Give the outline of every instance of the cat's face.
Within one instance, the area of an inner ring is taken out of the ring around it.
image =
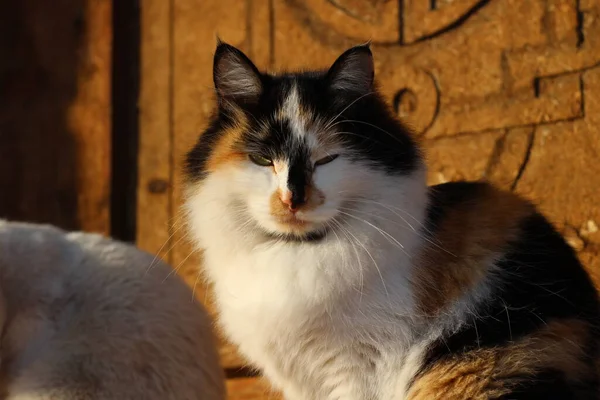
[[[215,54],[214,79],[219,102],[219,109],[209,128],[203,133],[194,149],[188,154],[187,171],[190,181],[208,185],[205,190],[234,216],[238,217],[240,226],[255,228],[270,236],[299,240],[318,237],[335,228],[359,202],[374,198],[372,194],[390,184],[390,177],[408,176],[420,167],[420,158],[416,147],[404,128],[395,120],[374,89],[372,56],[368,46],[357,46],[344,53],[327,72],[318,72],[275,76],[260,73],[247,57],[237,49],[221,43]]]

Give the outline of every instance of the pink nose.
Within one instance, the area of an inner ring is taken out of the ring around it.
[[[288,196],[281,196],[281,198],[280,198],[283,204],[287,205],[290,211],[295,212],[297,211],[297,204],[295,204],[293,203],[291,194]]]
[[[280,194],[280,199],[283,204],[287,205],[290,211],[295,213],[299,208],[300,206],[306,202],[306,198],[295,196],[292,191],[288,190]]]

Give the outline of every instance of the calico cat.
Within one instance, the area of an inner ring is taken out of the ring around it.
[[[424,158],[410,131],[397,120],[376,89],[370,45],[355,46],[342,54],[327,71],[274,74],[261,73],[239,49],[219,42],[214,59],[214,80],[218,103],[216,113],[187,158],[187,198],[185,206],[190,227],[198,247],[203,250],[204,269],[214,289],[221,327],[247,358],[290,400],[477,399],[586,399],[598,398],[598,375],[595,364],[598,353],[598,294],[573,252],[549,222],[528,202],[484,183],[458,182],[426,187]]]
[[[224,377],[218,361],[209,319],[201,306],[193,300],[192,292],[178,277],[170,275],[171,269],[148,254],[123,243],[92,234],[68,233],[50,226],[0,221],[0,323],[2,327],[1,354],[1,399],[13,400],[225,400]]]

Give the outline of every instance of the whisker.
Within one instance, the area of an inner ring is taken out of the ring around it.
[[[390,234],[384,230],[365,220],[354,215],[342,211],[338,211],[342,214],[348,216],[364,223],[370,226],[375,229],[385,237],[389,240],[391,240],[399,246],[406,255],[410,258],[410,257],[407,252],[402,249],[404,249],[404,245],[403,245]]]
[[[478,348],[481,348],[479,332],[478,331],[477,324],[476,322],[477,316],[473,316],[473,322],[476,335],[476,341]]]
[[[348,202],[361,202],[371,204],[371,203],[387,209],[403,220],[419,238],[431,244],[437,248],[455,257],[457,257],[455,254],[446,249],[442,246],[434,241],[430,239],[425,235],[421,233],[406,221],[407,220],[382,203],[374,201],[362,201],[357,199],[353,199]],[[374,214],[370,214],[365,212],[354,209],[341,207],[343,208],[352,211],[358,212],[388,221],[402,227],[404,227],[403,225],[397,222],[388,219],[384,216]]]
[[[158,259],[160,255],[160,254],[165,247],[170,242],[173,237],[184,225],[182,224],[171,233],[156,253],[153,259],[147,268],[145,272],[145,275],[149,273],[149,272],[154,266]],[[169,253],[174,247],[174,246],[182,240],[185,236],[186,235],[184,235],[173,244],[165,254],[165,255]]]
[[[334,219],[330,222],[337,224],[336,225],[346,237],[351,245],[356,256],[360,271],[360,284],[359,291],[360,295],[359,302],[360,304],[362,302],[364,282],[364,271],[361,260],[360,256],[354,242],[346,232],[347,231],[341,224],[341,223]]]
[[[198,272],[195,274],[197,275],[192,290],[192,300],[195,300],[195,291],[198,284],[199,280],[201,276],[201,274],[202,273]],[[205,297],[205,301],[204,304],[206,304],[206,299]],[[206,297],[206,293],[205,296]]]
[[[359,199],[361,198],[355,198],[357,199],[353,199],[353,201],[360,201],[370,203],[378,204],[382,206],[388,207],[392,209],[396,210],[405,214],[422,227],[425,228],[425,226],[422,222],[407,211],[399,207],[369,199],[365,198]]]
[[[405,144],[398,137],[387,131],[373,124],[364,121],[354,120],[342,120],[337,122],[330,127],[331,128],[339,124],[347,122],[354,123],[358,123],[370,126],[386,134],[401,144]]]
[[[176,266],[178,267],[173,268],[163,280],[162,283],[163,283],[171,276],[178,271],[183,264],[195,253],[195,250],[193,250]]]
[[[387,290],[383,276],[379,267],[377,263],[374,258],[365,245],[361,243],[358,239],[350,230],[346,228],[345,230],[355,239],[357,244],[362,247],[373,262],[375,267],[377,270],[381,280],[385,292],[387,297],[389,298],[389,293]]]
[[[413,225],[410,224],[406,219],[396,212],[390,207],[389,207],[382,203],[372,200],[368,201],[373,204],[375,204],[387,209],[388,210],[400,218],[414,231],[416,232],[416,230]],[[360,202],[360,200],[358,199],[356,200]],[[362,201],[365,202],[367,201]]]
[[[358,133],[354,132],[341,131],[337,131],[332,133],[331,134],[332,137],[337,136],[346,136],[346,135],[359,137],[360,138],[365,139],[365,141],[376,143],[387,146],[388,144],[385,143],[378,140],[373,139],[373,138],[366,135],[362,135]]]
[[[333,126],[332,124],[334,123],[337,118],[338,118],[347,110],[353,105],[360,100],[366,96],[374,94],[376,92],[369,92],[367,93],[362,95],[353,101],[343,109],[335,116],[329,120],[326,124],[323,130],[327,130]]]

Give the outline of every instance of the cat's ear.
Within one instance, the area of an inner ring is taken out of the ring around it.
[[[370,42],[366,44],[355,46],[345,51],[333,64],[327,73],[327,77],[330,87],[334,90],[347,91],[359,94],[365,94],[373,91],[374,79],[374,70],[373,57],[370,48]]]
[[[235,47],[221,41],[217,38],[218,42],[214,58],[213,69],[213,79],[216,91],[219,98],[234,102],[243,101],[256,101],[262,92],[263,88],[260,72],[248,57],[241,51]]]

